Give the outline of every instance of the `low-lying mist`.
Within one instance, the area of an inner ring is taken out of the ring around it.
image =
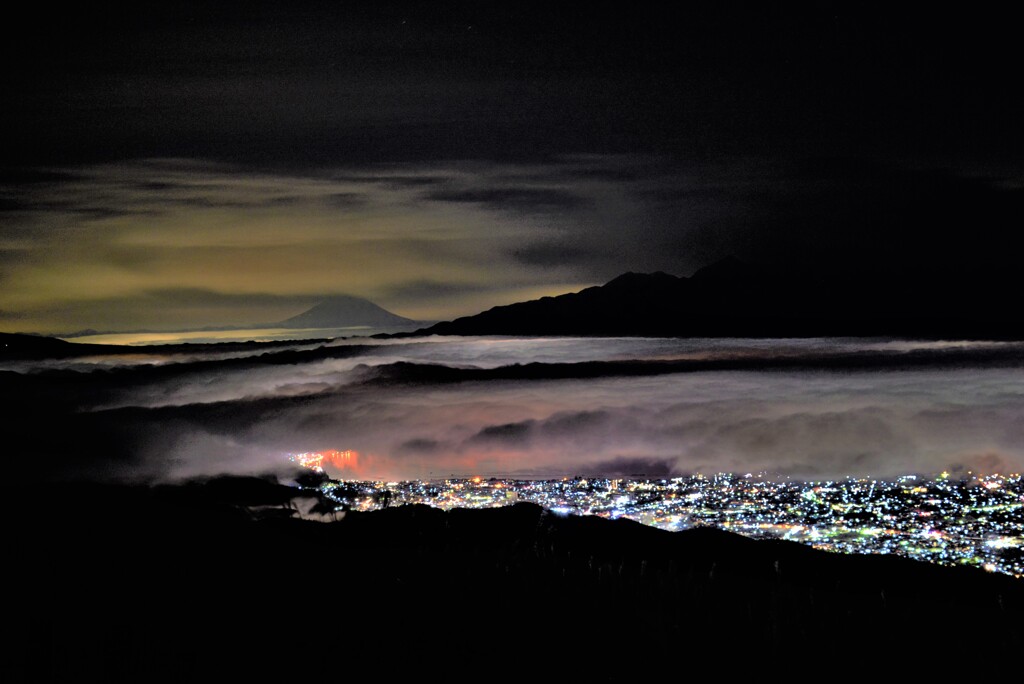
[[[1018,472],[1024,464],[1024,345],[1013,343],[922,342],[874,340],[752,340],[433,338],[422,340],[341,340],[321,346],[300,345],[228,353],[211,346],[176,355],[154,350],[93,363],[83,359],[10,367],[3,374],[7,412],[18,417],[10,441],[12,462],[45,476],[162,480],[210,474],[283,471],[293,466],[288,454],[334,449],[354,451],[358,457],[332,467],[337,478],[390,480],[458,476],[562,477],[567,475],[666,476],[696,472],[755,472],[816,479],[956,470]]]

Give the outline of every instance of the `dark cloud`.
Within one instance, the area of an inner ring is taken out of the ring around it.
[[[32,186],[41,184],[48,185],[64,182],[73,181],[79,178],[78,174],[67,170],[45,169],[29,167],[0,167],[0,187],[14,187],[27,185]]]
[[[638,169],[634,168],[611,168],[589,167],[566,169],[563,173],[568,176],[588,180],[592,180],[605,181],[613,183],[629,183],[643,178],[646,175]]]
[[[326,203],[332,207],[342,209],[350,209],[367,205],[368,199],[364,194],[353,192],[336,192],[328,195],[325,198]]]
[[[541,432],[548,436],[573,438],[603,427],[607,425],[611,416],[607,411],[600,410],[596,411],[589,411],[558,413],[548,418],[540,426]]]
[[[517,261],[525,265],[545,267],[567,266],[585,271],[587,264],[596,260],[608,260],[610,255],[601,252],[600,248],[586,243],[581,240],[575,243],[571,243],[564,239],[547,239],[511,249],[510,255]]]
[[[728,200],[744,200],[749,190],[742,185],[723,185],[719,180],[705,185],[700,181],[687,180],[681,182],[677,185],[665,185],[658,187],[640,189],[636,193],[645,199],[664,204],[692,206],[694,202],[708,202],[723,203]]]
[[[486,283],[473,283],[451,282],[432,280],[417,280],[397,283],[388,287],[385,291],[387,296],[399,299],[413,298],[420,299],[432,299],[464,294],[489,292],[494,290],[494,285]]]
[[[438,440],[418,438],[414,438],[402,443],[399,447],[399,451],[404,453],[415,454],[435,454],[439,452],[444,448],[444,444]]]
[[[767,459],[774,463],[783,462],[788,454],[799,454],[805,460],[795,459],[792,468],[808,475],[847,470],[857,472],[879,472],[887,467],[886,459],[897,453],[907,453],[913,449],[913,434],[902,421],[896,420],[893,412],[876,407],[856,408],[811,413],[795,412],[776,418],[751,418],[730,423],[727,428],[719,426],[713,440],[723,449],[733,448],[740,459]]]
[[[0,248],[0,266],[10,266],[30,262],[34,255],[33,250],[26,248]]]
[[[73,208],[73,212],[77,214],[80,218],[91,220],[101,221],[109,219],[134,216],[153,216],[159,212],[143,209],[139,210],[116,207],[92,206],[79,206]]]
[[[543,212],[569,210],[585,205],[588,200],[572,192],[550,188],[494,188],[436,191],[427,193],[424,197],[433,201],[480,204],[494,210],[525,212]]]
[[[354,171],[328,174],[331,180],[337,182],[356,185],[373,185],[395,190],[418,189],[447,184],[452,180],[450,174],[429,174],[417,173],[411,170],[406,173],[393,173],[379,170],[373,165],[367,165],[365,172],[359,174]]]
[[[262,205],[268,207],[289,207],[299,205],[308,198],[292,195],[280,195],[282,196],[269,197],[263,201]]]
[[[664,459],[648,457],[624,457],[620,456],[609,460],[585,465],[586,476],[613,478],[645,477],[649,478],[670,477],[680,474],[674,459]]]
[[[0,198],[0,211],[25,213],[29,212],[67,214],[74,216],[76,220],[102,220],[114,218],[133,216],[151,216],[157,214],[154,210],[143,208],[136,208],[122,204],[113,204],[106,206],[96,203],[94,199],[60,200],[34,194],[27,194],[20,197]]]
[[[529,440],[531,435],[535,428],[535,421],[525,421],[518,423],[510,423],[488,426],[482,429],[470,439],[470,443],[524,446]]]
[[[172,190],[176,190],[184,188],[192,189],[194,187],[188,184],[174,183],[164,181],[145,181],[135,183],[133,187],[140,190],[160,193]]]
[[[266,205],[266,200],[252,201],[243,201],[232,199],[219,198],[207,195],[191,195],[191,196],[163,198],[159,201],[163,204],[175,205],[192,208],[205,209],[215,209],[219,208],[230,209],[242,209]]]
[[[315,302],[319,295],[283,295],[267,293],[225,293],[197,288],[169,288],[143,291],[140,296],[144,299],[156,300],[169,304],[189,304],[200,305],[209,304],[221,306],[255,307],[280,304],[299,306],[308,306]]]
[[[31,204],[21,199],[8,197],[0,197],[0,213],[19,212],[31,209]]]
[[[737,2],[695,4],[685,8],[579,8],[531,3],[435,3],[429,11],[401,1],[351,7],[320,3],[294,8],[265,3],[203,5],[158,2],[141,9],[122,4],[104,13],[69,9],[58,18],[38,8],[3,33],[4,82],[14,104],[3,113],[8,159],[75,161],[131,157],[182,156],[244,160],[251,164],[322,168],[325,162],[522,158],[543,159],[566,153],[669,151],[697,156],[729,153],[796,154],[827,148],[838,153],[858,153],[1013,157],[1020,144],[1020,99],[1012,87],[1016,40],[1009,15],[943,11],[914,2],[888,9],[883,23],[875,6],[848,2],[769,4]]]
[[[162,164],[152,161],[135,161],[119,166],[97,167],[69,172],[52,172],[60,181],[35,183],[18,187],[15,194],[4,198],[5,209],[46,214],[69,214],[79,219],[100,220],[129,216],[155,216],[168,213],[179,207],[206,209],[237,209],[276,205],[285,198],[247,193],[224,182],[224,177],[204,175],[203,182],[179,178],[191,172],[205,174],[214,168],[200,163],[187,167],[171,159]],[[221,174],[231,170],[220,168]],[[51,174],[44,171],[44,178]]]

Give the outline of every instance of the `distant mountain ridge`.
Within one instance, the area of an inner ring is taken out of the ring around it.
[[[279,322],[270,324],[266,327],[295,328],[313,328],[370,327],[374,328],[407,327],[416,326],[418,322],[392,313],[366,299],[347,295],[334,295],[321,301],[305,312]]]
[[[626,273],[602,285],[567,294],[503,306],[418,330],[413,335],[514,335],[724,337],[895,336],[929,337],[1020,338],[1024,333],[1024,322],[1006,305],[1012,286],[1002,274],[966,273],[957,278],[923,278],[909,272],[904,278],[874,274],[830,274],[827,269],[775,270],[729,257],[698,270],[689,278],[661,273]]]
[[[33,336],[69,339],[99,335],[122,334],[146,334],[151,333],[225,331],[273,328],[295,329],[318,328],[326,329],[337,328],[356,328],[395,329],[410,330],[430,322],[410,319],[395,314],[366,299],[349,295],[331,295],[320,298],[310,309],[282,321],[264,322],[241,325],[205,325],[198,327],[184,327],[176,330],[158,329],[102,330],[86,329],[65,333],[42,335],[34,333],[16,333]]]
[[[958,273],[934,272],[919,264],[908,264],[902,273],[871,271],[868,264],[863,272],[832,272],[823,266],[782,269],[747,263],[730,256],[684,277],[663,273],[624,273],[605,284],[562,295],[495,307],[483,312],[432,325],[399,316],[363,298],[346,295],[327,296],[306,311],[282,321],[241,326],[207,326],[198,330],[246,330],[256,328],[314,329],[370,328],[385,337],[444,335],[720,337],[776,337],[879,336],[974,339],[1024,339],[1024,317],[1017,315],[1020,286],[1011,271],[968,268]],[[5,349],[6,355],[61,351],[34,340],[18,340]],[[68,337],[96,332],[86,330]],[[140,330],[116,332],[158,332]]]

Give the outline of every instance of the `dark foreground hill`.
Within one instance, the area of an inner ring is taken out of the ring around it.
[[[80,349],[71,343],[56,338],[34,335],[7,333],[0,333],[0,361],[8,360],[38,358],[64,358],[81,353]]]
[[[547,681],[559,673],[574,681],[648,678],[667,670],[681,676],[693,668],[796,673],[813,663],[873,670],[881,654],[913,654],[915,672],[935,665],[934,657],[983,661],[987,675],[1009,668],[1024,641],[1024,581],[970,569],[933,566],[895,557],[843,556],[781,541],[755,541],[708,528],[671,534],[626,521],[556,516],[527,503],[496,510],[446,512],[418,505],[347,516],[334,524],[302,520],[286,505],[297,490],[257,481],[221,482],[172,488],[79,487],[9,495],[5,529],[7,585],[4,619],[15,635],[4,681],[265,681],[346,680],[358,675],[391,681],[402,675],[443,676],[448,680]]]
[[[602,285],[577,292],[499,307],[416,331],[416,335],[510,335],[740,337],[874,336],[977,338],[1019,338],[1024,335],[1024,326],[1012,303],[1020,292],[1019,284],[1005,273],[983,272],[924,274],[908,269],[906,273],[877,273],[866,267],[862,274],[831,273],[826,269],[783,271],[743,262],[730,257],[699,270],[690,278],[661,273],[626,273]]]

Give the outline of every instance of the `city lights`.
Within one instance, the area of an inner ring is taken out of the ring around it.
[[[576,477],[548,480],[485,479],[480,477],[431,481],[384,482],[327,480],[319,489],[341,509],[372,510],[388,505],[425,504],[441,508],[493,508],[521,501],[535,503],[559,515],[595,515],[607,518],[627,518],[671,532],[701,526],[713,526],[754,538],[782,538],[836,553],[895,554],[944,565],[968,565],[1024,578],[1024,483],[1020,474],[967,475],[955,479],[945,472],[932,478],[908,475],[889,480],[854,478],[832,481],[801,481],[764,475],[719,473],[659,479],[609,479]],[[305,467],[322,472],[321,461],[308,453],[291,458]]]

